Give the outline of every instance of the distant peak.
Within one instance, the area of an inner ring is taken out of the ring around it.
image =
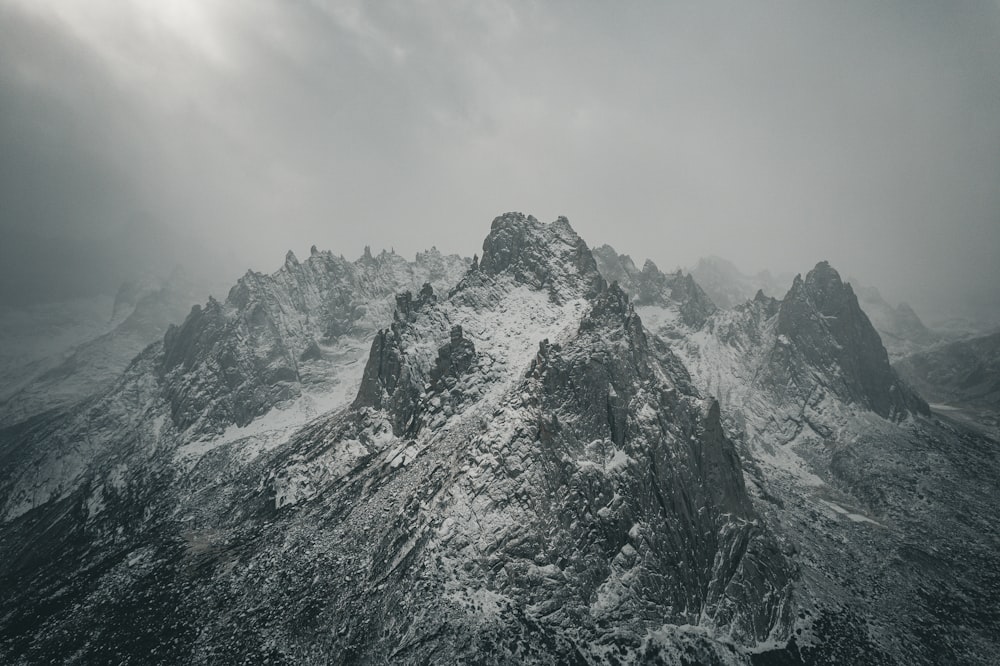
[[[838,272],[826,261],[821,261],[803,278],[797,275],[791,288],[780,305],[776,331],[797,343],[811,367],[822,370],[829,378],[829,382],[843,399],[859,403],[886,418],[900,418],[910,411],[926,412],[926,405],[902,384],[890,367],[888,357],[878,334],[861,308],[851,285],[842,281]]]

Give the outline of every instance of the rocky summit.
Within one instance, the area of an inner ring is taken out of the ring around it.
[[[642,268],[607,245],[592,251],[564,217],[549,224],[516,212],[496,217],[479,255],[471,261],[430,251],[409,262],[389,252],[352,262],[315,250],[304,262],[291,255],[272,276],[249,272],[222,301],[210,300],[137,356],[113,384],[82,400],[0,429],[0,659],[3,663],[420,664],[882,664],[993,663],[1000,620],[995,485],[999,472],[994,441],[940,417],[898,376],[853,291],[827,263],[819,263],[780,300],[763,295],[720,310],[689,274],[664,274],[649,260]]]

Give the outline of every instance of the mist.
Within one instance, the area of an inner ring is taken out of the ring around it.
[[[177,265],[212,278],[234,278],[247,269],[274,271],[288,249],[305,254],[311,244],[353,258],[367,245],[409,255],[432,246],[467,256],[477,252],[494,216],[512,209],[546,220],[564,214],[590,245],[608,243],[638,259],[651,258],[665,269],[693,265],[701,255],[725,256],[747,271],[804,272],[825,258],[844,275],[878,287],[889,301],[908,300],[922,316],[1000,317],[1000,20],[1000,3],[631,3],[624,7],[582,2],[301,3],[213,1],[1,1],[0,22],[0,304],[13,305],[114,291],[120,282],[143,272],[167,272]]]

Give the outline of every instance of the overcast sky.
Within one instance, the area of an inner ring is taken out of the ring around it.
[[[430,246],[468,256],[479,250],[494,215],[518,209],[547,221],[564,214],[591,245],[608,242],[637,259],[652,257],[663,269],[691,265],[702,255],[726,256],[744,269],[804,272],[821,259],[926,312],[1000,309],[1000,2],[740,2],[724,3],[472,2],[293,2],[233,0],[0,0],[0,301],[53,298],[107,289],[142,269],[218,266],[234,277],[247,268],[274,271],[289,248],[304,256],[311,244],[355,258],[366,244],[409,255]]]

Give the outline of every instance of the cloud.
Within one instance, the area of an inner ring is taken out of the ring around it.
[[[87,2],[8,2],[0,5],[0,129],[4,236],[40,238],[67,247],[87,245],[105,264],[93,282],[51,268],[45,284],[105,287],[136,268],[127,258],[153,254],[157,266],[183,259],[232,271],[275,268],[288,247],[300,250],[314,243],[353,256],[366,244],[411,253],[430,245],[466,254],[476,251],[493,215],[515,208],[549,219],[564,213],[591,243],[608,243],[666,266],[691,264],[700,255],[726,255],[748,268],[803,271],[821,258],[921,308],[999,309],[1000,261],[1000,11],[995,3],[761,4],[658,3],[410,2]],[[11,287],[0,298],[27,292]]]

